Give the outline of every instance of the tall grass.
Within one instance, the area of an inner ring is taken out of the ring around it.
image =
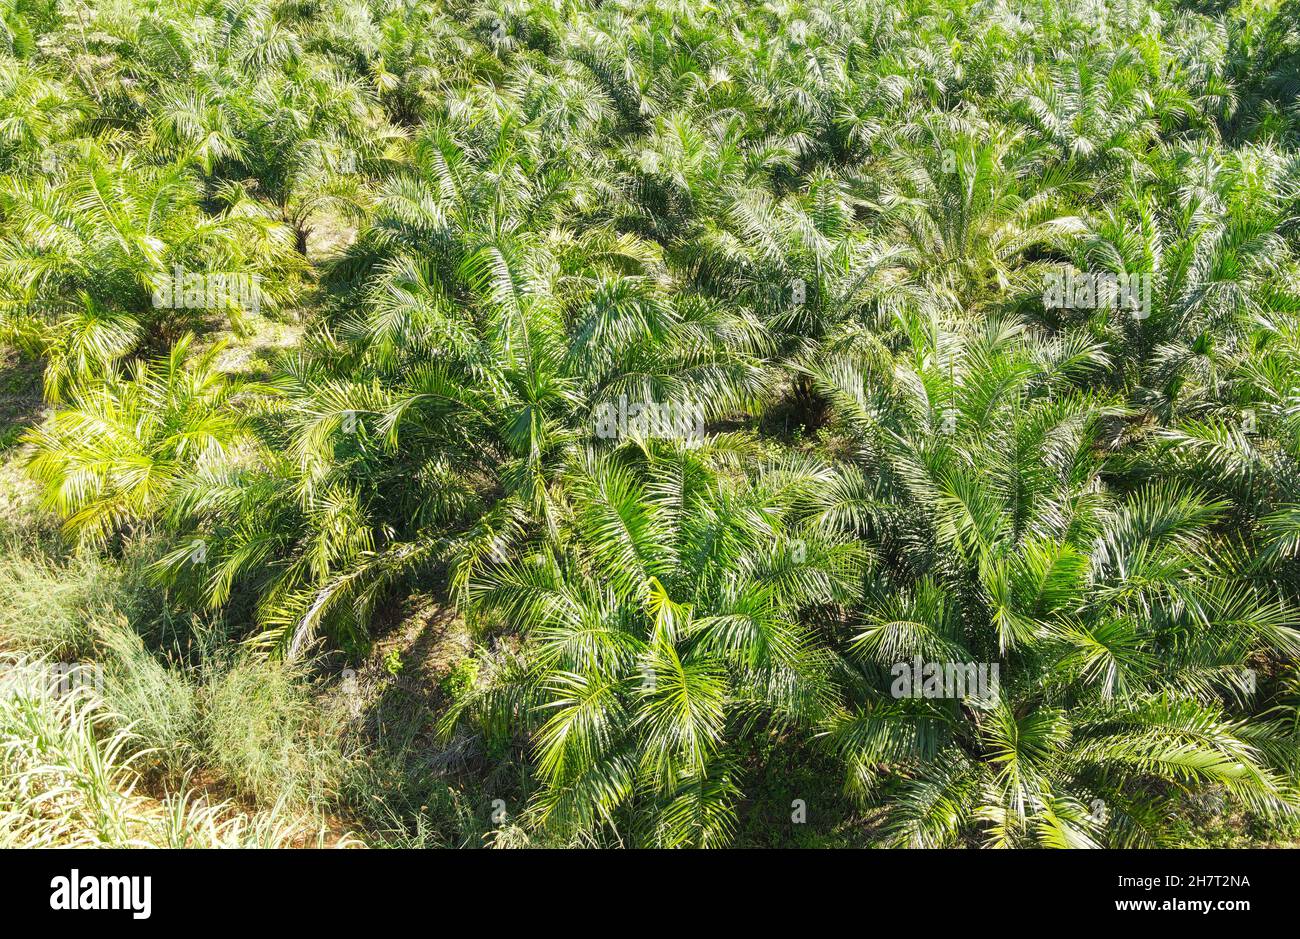
[[[96,638],[95,621],[116,617],[126,620],[139,630],[160,634],[161,623],[169,617],[159,589],[149,581],[148,568],[158,548],[144,539],[126,545],[120,560],[83,550],[65,554],[20,533],[7,533],[0,542],[0,649],[33,652],[67,661],[91,655]]]
[[[210,661],[204,665],[204,755],[207,766],[227,781],[238,795],[261,805],[288,805],[297,810],[321,811],[334,800],[347,768],[342,722],[318,706],[311,695],[304,668],[241,653],[234,658]]]
[[[213,803],[188,791],[153,799],[137,791],[141,778],[135,764],[150,753],[122,716],[109,710],[92,689],[84,686],[62,694],[49,680],[46,659],[8,655],[0,657],[0,818],[0,847],[279,847],[326,842],[324,829],[307,824],[282,806],[250,813],[233,809],[228,802]]]
[[[4,764],[0,792],[0,845],[81,845],[260,846],[321,843],[324,819],[347,768],[341,724],[316,704],[305,666],[295,668],[233,651],[222,628],[169,616],[166,599],[148,574],[158,549],[145,538],[125,545],[119,556],[64,551],[31,531],[0,534],[0,643],[5,675],[0,735]],[[62,694],[45,677],[54,664],[71,662],[95,669],[96,686]]]
[[[66,660],[82,657],[90,653],[94,634],[89,624],[96,608],[104,608],[104,593],[108,586],[104,563],[91,555],[79,555],[63,565],[42,556],[23,553],[0,558],[0,647],[31,651]]]
[[[122,717],[148,748],[139,765],[146,774],[173,785],[179,783],[200,758],[202,747],[202,716],[200,692],[177,664],[170,668],[148,650],[140,636],[120,620],[99,624],[95,630],[104,664],[104,695],[114,712]]]
[[[0,845],[37,847],[110,845],[126,846],[137,842],[133,833],[143,822],[141,799],[132,792],[138,778],[132,768],[130,728],[116,726],[86,687],[61,695],[52,687],[44,659],[6,657],[0,665],[3,670],[3,690],[0,694]]]

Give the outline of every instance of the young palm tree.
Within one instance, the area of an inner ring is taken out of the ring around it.
[[[512,738],[525,729],[540,787],[529,808],[529,821],[567,839],[596,838],[662,846],[727,844],[734,832],[736,803],[742,797],[738,744],[761,727],[809,728],[824,713],[833,688],[834,658],[817,641],[818,625],[832,629],[857,590],[862,549],[829,521],[838,510],[828,468],[804,461],[767,464],[749,479],[731,469],[755,444],[736,438],[689,450],[641,440],[607,454],[584,454],[567,470],[570,498],[554,544],[548,537],[520,552],[518,560],[495,562],[469,583],[473,609],[518,631],[522,674],[508,673],[448,714],[443,725],[450,730],[463,713],[488,730]]]
[[[182,332],[181,325],[199,325],[213,295],[219,305],[208,314],[225,313],[237,326],[245,312],[232,298],[235,292],[202,291],[202,302],[187,303],[185,276],[215,274],[245,278],[255,303],[271,305],[294,291],[294,266],[286,254],[286,232],[235,188],[222,193],[227,206],[213,217],[202,210],[197,182],[185,167],[141,165],[131,154],[116,154],[97,143],[88,143],[56,178],[11,177],[0,190],[0,207],[7,221],[0,242],[0,282],[4,288],[4,333],[9,339],[47,356],[46,394],[57,402],[80,376],[100,377],[129,354]]]
[[[1005,845],[1155,844],[1169,837],[1167,801],[1185,787],[1220,785],[1259,811],[1287,815],[1297,810],[1294,780],[1280,741],[1265,724],[1247,730],[1230,716],[1254,688],[1254,661],[1290,661],[1298,650],[1289,607],[1260,590],[1241,546],[1219,544],[1213,530],[1227,507],[1179,484],[1154,483],[1124,494],[1107,491],[1106,459],[1122,404],[1075,388],[1075,382],[1108,362],[1100,347],[1079,335],[1046,341],[1013,324],[991,324],[977,332],[940,334],[940,346],[920,349],[912,366],[871,351],[845,354],[816,375],[861,442],[860,498],[864,534],[880,559],[851,654],[863,672],[848,703],[825,725],[829,739],[848,762],[850,786],[863,797],[885,800],[893,839],[899,844],[938,846],[969,840]],[[1000,679],[988,701],[885,694],[891,667],[913,661],[995,664]],[[1163,782],[1163,795],[1154,801],[1146,794]]]
[[[46,423],[30,430],[24,439],[32,448],[29,471],[43,487],[46,505],[65,519],[65,530],[80,539],[103,543],[126,528],[148,519],[166,505],[173,488],[185,472],[199,469],[230,453],[244,434],[237,413],[227,405],[239,390],[215,369],[214,360],[221,346],[213,346],[198,356],[189,356],[191,336],[181,337],[164,360],[137,363],[125,377],[112,371],[99,382],[74,388],[67,406],[56,411]]]

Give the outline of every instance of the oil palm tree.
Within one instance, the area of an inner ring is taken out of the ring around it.
[[[525,667],[467,698],[443,720],[449,730],[460,720],[521,741],[536,768],[539,788],[528,809],[528,822],[567,839],[590,838],[666,846],[728,844],[744,779],[736,747],[759,728],[810,728],[833,694],[834,656],[817,641],[818,627],[833,628],[858,589],[862,547],[833,524],[838,508],[829,468],[805,461],[771,463],[746,476],[733,468],[754,443],[737,438],[686,450],[655,442],[630,443],[610,453],[582,455],[567,468],[570,500],[559,528],[558,549],[549,539],[531,544],[514,559],[491,564],[469,584],[473,607],[482,617],[499,618],[518,634]]]
[[[6,334],[47,357],[46,393],[57,402],[79,375],[100,376],[126,355],[199,324],[204,313],[155,304],[155,293],[176,281],[176,271],[245,276],[268,307],[293,293],[296,269],[286,250],[286,233],[263,209],[234,187],[222,193],[226,203],[221,212],[209,216],[200,205],[201,190],[184,166],[152,166],[91,141],[55,178],[11,177],[0,192],[6,227],[0,242],[0,279]],[[243,309],[227,303],[220,309],[238,326]]]
[[[213,365],[221,347],[215,344],[199,355],[190,355],[192,337],[184,336],[159,360],[138,362],[124,375],[113,369],[98,382],[75,386],[66,406],[56,411],[45,423],[28,431],[25,439],[32,449],[28,470],[42,485],[45,504],[65,519],[65,530],[80,540],[102,544],[127,528],[146,522],[168,503],[174,487],[187,471],[199,470],[230,453],[245,435],[241,420],[228,404],[239,391]]]
[[[862,465],[857,474],[862,531],[880,559],[850,654],[861,670],[852,696],[824,728],[829,740],[848,762],[850,787],[865,798],[885,800],[891,836],[899,845],[932,846],[969,842],[1065,846],[1158,844],[1169,836],[1166,804],[1185,788],[1218,784],[1259,810],[1286,816],[1296,811],[1294,780],[1266,726],[1246,731],[1231,716],[1254,686],[1253,661],[1291,662],[1298,649],[1288,606],[1260,590],[1242,545],[1220,541],[1214,530],[1227,506],[1183,485],[1157,482],[1128,492],[1109,491],[1105,460],[1124,404],[1077,388],[1077,382],[1108,363],[1102,348],[1082,334],[1046,340],[1010,322],[975,330],[941,333],[937,349],[924,325],[911,331],[921,344],[910,364],[875,348],[844,352],[816,375],[861,443]],[[900,698],[886,689],[890,667],[914,660],[996,665],[1000,677],[992,700]]]

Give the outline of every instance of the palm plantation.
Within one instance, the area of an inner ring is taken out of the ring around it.
[[[62,662],[99,662],[107,679],[82,703],[0,714],[0,769],[14,779],[41,762],[28,738],[95,725],[132,764],[104,785],[138,784],[176,808],[168,827],[124,797],[111,824],[43,823],[39,799],[0,812],[0,844],[153,841],[219,844],[344,840],[380,845],[1134,847],[1293,842],[1300,827],[1300,12],[1295,0],[1210,6],[1171,0],[818,0],[764,4],[563,0],[22,0],[0,8],[0,336],[11,386],[33,401],[0,432],[14,512],[1,517],[0,652],[24,674]],[[983,698],[897,694],[897,665],[977,662],[998,677]],[[179,271],[250,287],[181,301],[164,289]],[[1097,280],[1141,285],[1130,305],[1092,286]],[[1046,298],[1060,282],[1089,286],[1065,304]]]

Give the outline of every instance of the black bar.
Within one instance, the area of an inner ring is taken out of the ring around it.
[[[556,925],[550,917],[562,903],[566,917],[621,912],[635,924],[674,908],[724,925],[763,924],[773,916],[815,923],[850,917],[874,928],[892,922],[919,928],[964,922],[976,927],[1046,915],[1068,924],[1093,920],[1168,922],[1193,917],[1228,927],[1241,916],[1262,913],[1282,916],[1294,911],[1295,856],[1287,851],[1252,850],[1155,851],[718,851],[714,852],[478,851],[13,851],[0,853],[0,892],[14,923],[36,917],[54,923],[71,918],[110,920],[129,930],[185,927],[262,928],[272,926],[376,929],[413,917],[439,932],[478,921],[495,931],[512,921],[525,928],[548,930]],[[134,919],[131,910],[53,910],[54,878],[67,878],[75,867],[81,884],[97,875],[151,877],[149,918]],[[1150,909],[1118,908],[1133,901],[1155,905]]]

